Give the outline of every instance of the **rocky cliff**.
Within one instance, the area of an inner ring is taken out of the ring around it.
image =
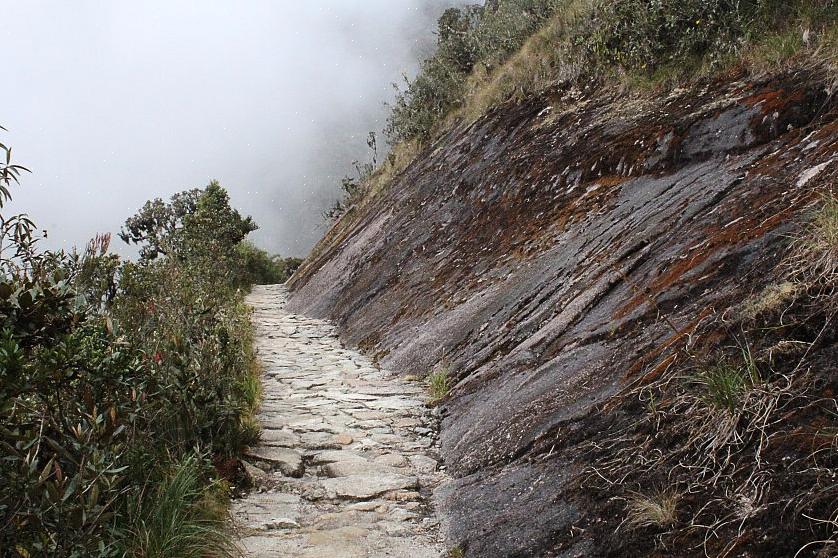
[[[709,479],[702,492],[689,482],[713,467],[697,463],[717,446],[689,442],[699,403],[686,405],[682,378],[735,347],[801,341],[751,336],[755,328],[742,309],[784,280],[791,241],[838,175],[836,103],[825,77],[815,70],[798,70],[757,79],[729,78],[673,91],[663,96],[559,88],[526,102],[499,106],[475,122],[454,127],[426,149],[385,190],[370,197],[336,224],[292,279],[291,310],[336,320],[346,344],[360,347],[387,368],[422,376],[435,366],[446,366],[454,378],[453,389],[440,405],[442,456],[455,480],[436,494],[447,520],[449,543],[471,557],[688,555],[789,556],[811,540],[830,536],[831,526],[795,519],[766,495],[742,496],[768,487],[749,478],[728,485]],[[818,371],[818,400],[835,396],[835,331],[826,318],[807,336],[806,367]],[[626,525],[633,494],[666,493],[679,493],[677,520]],[[749,453],[723,477],[735,480],[758,457],[765,475],[809,452],[794,447],[779,454]],[[788,364],[773,357],[754,366],[782,375]],[[782,419],[806,429],[815,418],[792,413]],[[829,515],[832,503],[814,499],[809,513]],[[705,406],[708,422],[721,421],[724,413]],[[805,548],[802,556],[828,551],[823,543]],[[740,452],[752,439],[740,432],[738,436]],[[673,447],[693,448],[675,457]],[[695,454],[696,469],[684,463]],[[776,493],[782,481],[768,483]]]

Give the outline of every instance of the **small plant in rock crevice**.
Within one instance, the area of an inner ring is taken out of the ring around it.
[[[449,392],[452,386],[452,380],[450,376],[450,370],[447,364],[443,364],[435,367],[426,379],[427,389],[432,402],[438,401],[445,397]]]
[[[680,497],[678,493],[672,490],[667,490],[648,495],[633,493],[628,497],[626,523],[630,528],[637,529],[649,527],[668,527],[674,525],[677,520],[677,508]]]
[[[742,362],[737,362],[727,358],[721,359],[716,363],[703,369],[696,375],[694,382],[702,391],[702,399],[712,407],[732,413],[736,412],[742,400],[752,388],[761,382],[760,372],[752,356],[747,349],[742,349]]]
[[[819,205],[813,214],[811,220],[804,228],[803,232],[794,240],[792,248],[793,255],[790,264],[791,274],[798,282],[809,289],[823,302],[827,302],[838,288],[838,198],[832,191],[822,195]],[[832,310],[838,310],[833,305]]]

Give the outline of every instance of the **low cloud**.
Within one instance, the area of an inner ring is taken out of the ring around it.
[[[393,98],[392,84],[403,74],[412,75],[432,46],[434,19],[453,1],[391,0],[321,0],[316,2],[226,1],[75,2],[2,0],[5,75],[0,97],[0,123],[10,129],[2,139],[14,145],[15,159],[33,170],[16,194],[11,210],[27,212],[50,233],[48,247],[81,245],[98,232],[113,232],[149,198],[161,197],[217,179],[230,191],[235,205],[255,217],[261,228],[254,237],[264,248],[287,255],[304,255],[324,231],[320,213],[337,198],[340,176],[351,171],[351,160],[366,158],[366,132],[381,128],[386,114],[384,102]]]

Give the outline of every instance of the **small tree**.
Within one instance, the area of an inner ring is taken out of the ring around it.
[[[258,228],[250,216],[243,218],[238,211],[230,207],[228,194],[217,181],[213,181],[204,189],[193,189],[175,194],[168,203],[158,198],[146,203],[138,213],[127,220],[119,236],[126,243],[140,245],[140,257],[142,261],[150,261],[162,255],[169,255],[184,258],[190,253],[205,251],[210,246],[223,248],[225,253],[229,252],[251,232]]]
[[[7,202],[11,200],[11,187],[18,184],[21,172],[30,172],[24,167],[12,162],[12,149],[0,141],[0,275],[10,275],[28,268],[33,264],[34,246],[37,241],[34,223],[24,214],[6,216],[2,211]],[[0,126],[0,130],[7,131],[4,127]]]

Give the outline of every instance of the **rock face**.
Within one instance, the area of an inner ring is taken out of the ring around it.
[[[430,146],[390,186],[337,223],[290,282],[292,311],[336,320],[343,340],[372,354],[388,369],[419,376],[444,359],[456,376],[455,388],[443,404],[442,455],[455,480],[436,494],[447,515],[449,543],[462,545],[470,556],[598,556],[597,540],[575,534],[574,522],[587,503],[568,497],[567,486],[583,465],[575,449],[594,415],[608,417],[609,401],[628,386],[645,381],[678,362],[677,348],[735,302],[763,287],[788,233],[813,200],[815,188],[835,182],[837,171],[835,102],[820,76],[799,72],[751,82],[718,83],[652,100],[608,94],[589,97],[569,90],[495,109],[472,125],[455,128]]]
[[[446,476],[427,464],[435,461],[436,441],[433,436],[421,436],[401,423],[434,425],[435,420],[424,405],[424,390],[373,366],[367,358],[341,346],[330,324],[285,312],[286,290],[280,286],[255,287],[248,300],[253,307],[257,350],[266,370],[263,382],[264,400],[259,414],[264,428],[262,444],[245,453],[245,469],[254,487],[252,493],[232,503],[232,511],[247,557],[378,558],[397,556],[437,558],[443,550],[429,496]]]

